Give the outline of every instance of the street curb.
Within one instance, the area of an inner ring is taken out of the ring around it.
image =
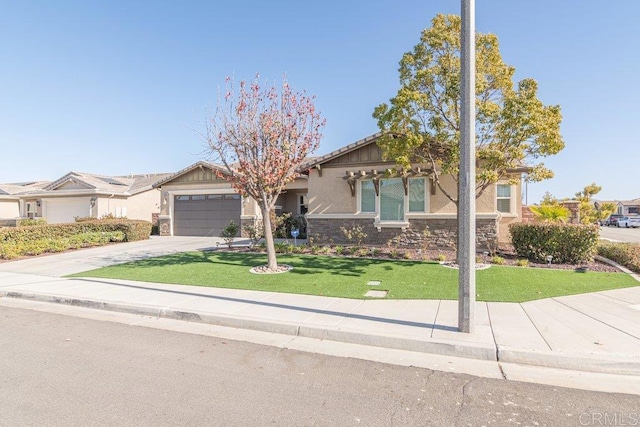
[[[631,355],[606,355],[604,357],[594,353],[583,353],[569,352],[565,353],[557,351],[540,351],[515,349],[502,346],[498,346],[498,361],[501,362],[570,370],[636,376],[640,376],[640,357],[634,357]]]
[[[497,361],[495,346],[489,346],[478,343],[468,345],[458,342],[443,340],[418,340],[410,338],[380,334],[373,335],[345,329],[340,329],[333,327],[322,327],[301,325],[299,336],[318,339],[344,342],[418,352],[483,360]]]
[[[417,352],[422,353],[533,366],[599,373],[640,376],[640,357],[622,354],[601,356],[594,353],[585,353],[527,350],[500,346],[496,347],[478,343],[468,344],[450,340],[421,340],[402,336],[382,334],[369,334],[333,326],[310,326],[294,322],[269,320],[247,317],[186,311],[157,306],[63,297],[55,295],[0,290],[0,297],[19,299],[58,304],[109,311],[207,324],[293,336]]]
[[[292,322],[260,319],[256,318],[176,310],[165,307],[146,305],[135,305],[124,303],[117,303],[95,300],[82,299],[52,295],[0,290],[0,297],[4,297],[59,304],[140,315],[202,323],[241,329],[247,329],[279,334],[364,345],[448,356],[453,356],[480,360],[497,361],[496,350],[494,346],[483,345],[479,343],[467,345],[458,342],[445,340],[419,340],[408,337],[396,336],[381,334],[368,334],[356,331],[331,327],[310,326]]]

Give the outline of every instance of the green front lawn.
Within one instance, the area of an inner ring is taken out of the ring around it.
[[[266,256],[262,254],[215,252],[190,252],[138,261],[76,274],[73,277],[91,277],[121,279],[152,282],[304,294],[351,298],[364,298],[364,294],[368,289],[388,290],[387,299],[457,299],[458,271],[433,263],[336,257],[295,255],[280,255],[277,262],[295,267],[288,273],[270,275],[249,273],[251,267],[266,264]],[[640,284],[624,273],[579,272],[551,269],[493,266],[489,269],[477,271],[477,300],[484,301],[520,302],[544,298],[635,286]],[[381,286],[367,286],[368,281],[381,281]]]

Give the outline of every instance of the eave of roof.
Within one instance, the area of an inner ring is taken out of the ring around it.
[[[133,195],[127,192],[117,193],[95,189],[71,189],[67,190],[50,191],[29,193],[23,196],[42,198],[49,198],[77,196],[97,196],[95,195],[104,196],[123,196],[128,197]]]
[[[81,182],[89,187],[95,188],[96,187],[82,180],[79,173],[73,172],[69,172],[63,176],[47,185],[42,190],[48,191],[52,191],[57,187],[71,180],[76,180]]]
[[[222,166],[212,163],[204,161],[199,161],[173,174],[171,174],[165,178],[160,180],[152,185],[153,188],[157,188],[173,180],[178,177],[190,172],[196,169],[201,167],[210,169],[213,171],[218,171],[222,173],[227,173],[226,169]]]
[[[321,165],[336,158],[362,147],[374,142],[385,134],[381,132],[378,132],[348,145],[340,148],[327,154],[313,159],[309,162],[302,165],[301,168],[308,169],[312,168],[318,165]]]
[[[522,165],[515,168],[507,169],[506,172],[509,173],[526,173],[530,172],[533,168],[529,166],[523,165]]]

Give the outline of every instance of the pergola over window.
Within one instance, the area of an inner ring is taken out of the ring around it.
[[[359,212],[364,213],[376,213],[380,222],[400,222],[405,221],[405,213],[425,213],[427,209],[427,182],[429,182],[431,195],[435,192],[435,186],[428,172],[417,168],[407,172],[396,172],[389,170],[382,172],[374,170],[370,172],[363,171],[353,172],[347,172],[345,177],[351,189],[352,196],[359,195]]]

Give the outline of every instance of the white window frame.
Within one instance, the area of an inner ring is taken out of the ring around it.
[[[426,177],[414,177],[408,179],[422,179],[424,188],[424,210],[409,212],[409,197],[406,193],[404,196],[404,211],[403,220],[398,221],[380,220],[380,194],[375,195],[375,207],[374,212],[362,212],[362,183],[366,181],[373,181],[371,180],[358,180],[357,185],[356,199],[357,209],[357,216],[361,216],[372,217],[374,220],[374,226],[378,228],[407,228],[409,225],[409,219],[414,218],[419,218],[428,217],[430,206],[430,195],[428,186],[429,182]],[[384,182],[384,179],[379,180]]]
[[[308,212],[309,208],[309,204],[308,193],[296,193],[296,201],[297,211],[298,215],[304,215],[302,212],[302,207],[306,207],[306,211]],[[306,199],[306,203],[304,203],[305,201]]]
[[[505,182],[496,182],[495,192],[496,190],[495,207],[496,211],[503,216],[517,216],[515,210],[515,204],[516,186],[512,184]],[[502,212],[498,210],[498,200],[509,200],[509,212]],[[503,186],[509,187],[510,191],[510,197],[504,197],[498,196],[498,187]]]

